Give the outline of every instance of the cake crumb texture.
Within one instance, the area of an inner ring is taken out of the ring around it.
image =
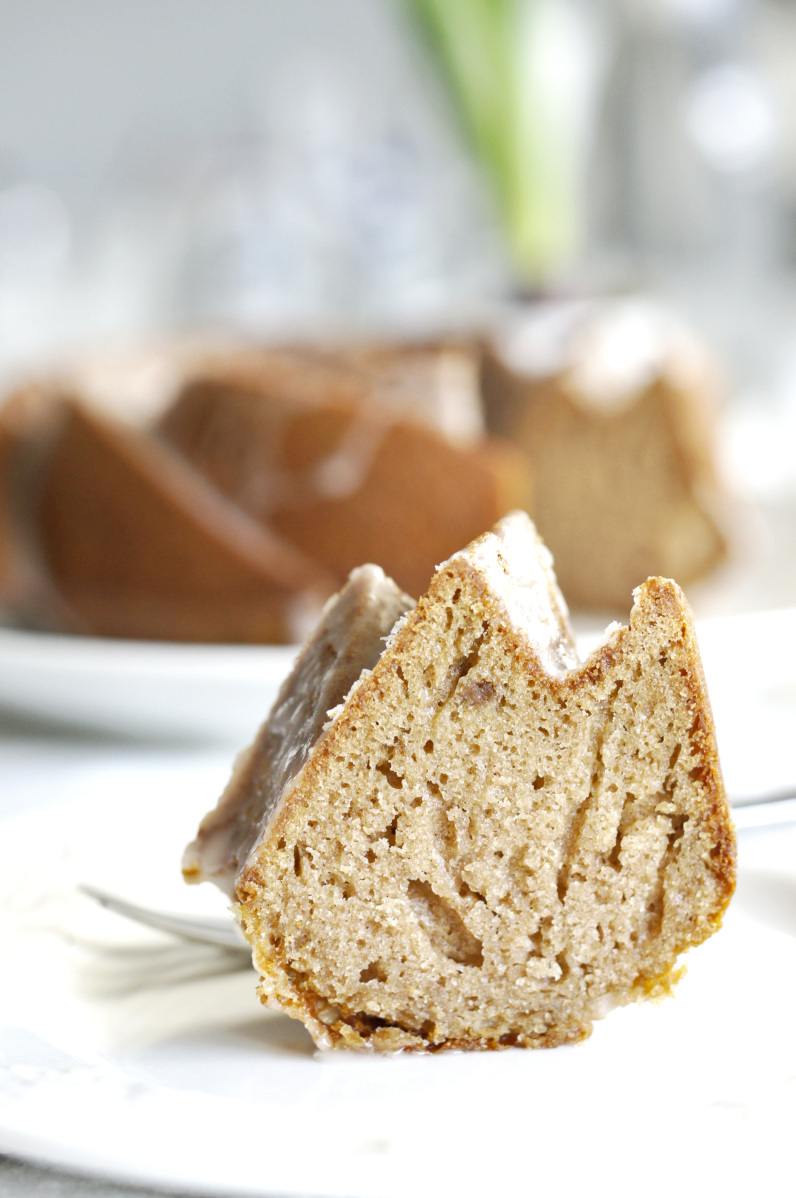
[[[629,625],[618,629],[584,662],[578,662],[549,561],[527,516],[515,514],[439,568],[429,590],[398,628],[373,668],[355,685],[267,813],[236,882],[240,919],[253,948],[263,1001],[303,1020],[319,1046],[385,1050],[554,1046],[588,1037],[594,1020],[615,1005],[668,992],[678,977],[681,954],[717,930],[734,886],[735,842],[717,757],[710,709],[689,609],[676,583],[653,577],[637,590]],[[527,581],[536,574],[535,617],[518,621],[508,602],[515,573]],[[250,761],[244,801],[267,760]],[[535,572],[518,560],[519,553],[539,562]]]

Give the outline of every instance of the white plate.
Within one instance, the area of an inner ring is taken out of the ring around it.
[[[297,651],[295,647],[192,645],[103,639],[0,629],[0,707],[26,715],[132,736],[156,738],[204,738],[235,743],[249,740],[269,709]]]
[[[715,618],[697,622],[699,644],[717,731],[721,761],[728,792],[736,799],[783,792],[796,793],[796,760],[793,749],[796,726],[796,606],[781,610]]]
[[[159,767],[87,773],[59,805],[0,824],[0,1151],[123,1181],[217,1194],[308,1194],[351,1198],[538,1193],[670,1193],[674,1178],[685,1192],[781,1193],[796,1119],[796,1027],[792,1015],[796,978],[796,828],[744,834],[739,891],[722,932],[689,956],[689,971],[673,1000],[615,1011],[583,1045],[547,1051],[379,1058],[342,1054],[316,1055],[301,1025],[259,1007],[250,970],[224,971],[219,950],[177,945],[95,908],[74,890],[77,880],[95,882],[127,895],[192,911],[222,904],[213,890],[183,888],[176,868],[182,846],[222,782],[221,770]]]

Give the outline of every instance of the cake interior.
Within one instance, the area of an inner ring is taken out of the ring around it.
[[[428,593],[393,635],[376,666],[355,687],[269,815],[237,884],[240,915],[262,977],[262,999],[303,1019],[319,1044],[386,1048],[552,1046],[589,1035],[592,1020],[620,1002],[668,991],[678,974],[678,956],[716,930],[733,888],[734,844],[715,753],[709,708],[687,605],[675,583],[651,578],[637,593],[629,627],[619,629],[583,663],[577,661],[549,564],[525,527],[510,526],[536,564],[534,577],[519,577],[507,552],[507,533],[484,538],[440,568]]]

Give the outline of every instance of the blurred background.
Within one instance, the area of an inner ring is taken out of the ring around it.
[[[275,340],[293,335],[412,335],[475,330],[518,297],[644,293],[666,299],[715,347],[730,385],[734,417],[726,432],[728,458],[746,490],[780,496],[796,489],[796,77],[796,4],[789,0],[337,0],[69,0],[0,0],[0,381],[12,381],[67,354],[212,327]]]
[[[772,338],[783,351],[792,322],[796,202],[795,5],[787,0],[354,0],[169,0],[70,0],[0,0],[0,357],[3,367],[75,344],[211,323],[275,334],[329,327],[410,329],[467,324],[514,291],[565,293],[652,287],[673,296],[730,351],[745,383],[759,376]]]

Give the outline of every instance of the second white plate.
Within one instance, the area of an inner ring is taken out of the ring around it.
[[[296,647],[197,645],[115,640],[0,629],[0,707],[28,716],[130,736],[159,739],[194,738],[241,744],[251,737],[267,713],[297,653]]]

